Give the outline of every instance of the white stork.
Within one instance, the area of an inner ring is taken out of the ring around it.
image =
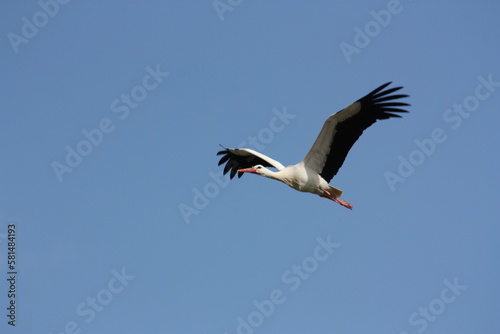
[[[366,129],[378,120],[401,116],[395,113],[408,111],[397,107],[410,106],[406,103],[393,101],[408,96],[403,94],[391,94],[404,87],[385,89],[391,82],[382,85],[354,103],[327,118],[316,140],[303,160],[297,164],[285,167],[279,162],[253,150],[245,148],[233,149],[226,149],[218,152],[217,155],[224,155],[219,161],[219,165],[227,163],[224,168],[224,174],[230,171],[231,180],[237,173],[239,178],[246,172],[253,173],[283,182],[289,186],[301,192],[309,192],[334,201],[352,210],[352,205],[342,200],[337,199],[343,194],[341,190],[329,185],[330,180],[336,175],[343,163],[350,149],[363,132]],[[278,171],[272,171],[265,167],[275,167]]]

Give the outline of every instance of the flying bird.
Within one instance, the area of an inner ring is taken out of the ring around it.
[[[351,148],[365,130],[377,121],[394,117],[402,117],[396,113],[407,112],[399,107],[410,106],[406,103],[395,101],[409,96],[404,94],[393,94],[404,87],[386,88],[391,82],[382,85],[344,109],[327,118],[316,140],[302,161],[297,164],[285,167],[279,162],[263,154],[247,148],[226,148],[218,152],[217,155],[222,155],[218,165],[226,164],[224,168],[224,174],[230,172],[231,179],[237,174],[239,178],[245,173],[253,173],[280,181],[299,191],[312,193],[331,200],[352,210],[352,205],[345,201],[339,199],[344,192],[328,184],[338,172]],[[273,167],[278,171],[273,171],[265,167]]]

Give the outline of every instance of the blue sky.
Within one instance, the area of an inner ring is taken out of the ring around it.
[[[0,237],[0,328],[2,333],[321,333],[496,333],[500,328],[496,317],[500,304],[498,169],[500,83],[498,2],[364,1],[148,1],[71,2],[45,0],[0,3],[1,58],[0,141],[1,164]],[[345,192],[343,198],[355,206],[352,211],[316,196],[296,192],[282,184],[252,175],[229,181],[217,166],[219,146],[257,148],[286,165],[301,161],[328,116],[388,81],[404,86],[411,106],[404,118],[379,122],[364,133],[331,183]],[[15,298],[8,298],[8,225],[16,225]],[[10,301],[16,302],[16,329],[7,323]]]

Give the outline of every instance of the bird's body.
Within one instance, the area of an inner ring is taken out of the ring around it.
[[[233,178],[237,173],[239,178],[246,172],[254,173],[280,181],[299,191],[312,193],[332,200],[348,208],[353,208],[350,204],[337,198],[342,195],[342,191],[329,185],[330,180],[335,176],[342,165],[351,147],[363,132],[367,128],[378,120],[401,116],[393,112],[407,112],[397,107],[409,105],[403,102],[387,102],[408,96],[401,94],[389,95],[403,87],[399,87],[383,90],[391,83],[386,83],[344,109],[327,118],[316,140],[303,160],[297,164],[285,167],[279,162],[251,149],[226,149],[216,154],[224,156],[219,160],[219,165],[226,163],[224,174],[230,171],[230,178]],[[265,167],[275,167],[277,171],[272,171]]]
[[[328,183],[318,174],[309,168],[302,162],[297,164],[288,166],[281,170],[276,172],[270,170],[264,167],[256,168],[256,173],[269,178],[278,180],[299,191],[304,192],[308,192],[320,195],[323,195],[323,189],[329,189],[330,187]]]

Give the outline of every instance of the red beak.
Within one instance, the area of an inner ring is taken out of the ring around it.
[[[244,169],[238,169],[237,171],[239,172],[243,172],[256,173],[256,169],[254,168],[248,168]]]

